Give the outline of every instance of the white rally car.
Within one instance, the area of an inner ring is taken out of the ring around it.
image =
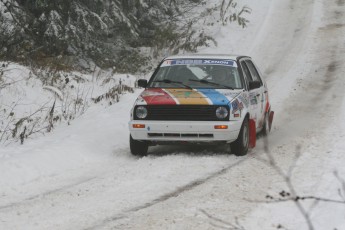
[[[242,156],[246,154],[249,148],[255,147],[256,139],[256,134],[260,132],[266,136],[270,130],[274,114],[271,110],[267,87],[259,71],[250,57],[244,56],[222,55],[194,55],[171,56],[164,59],[155,71],[149,81],[142,79],[138,80],[138,85],[145,89],[136,100],[131,112],[131,118],[129,123],[130,135],[130,148],[133,155],[143,156],[147,154],[149,146],[160,144],[194,143],[199,144],[230,144],[231,152],[238,156]]]

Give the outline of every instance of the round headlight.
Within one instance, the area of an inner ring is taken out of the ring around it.
[[[135,113],[136,113],[136,117],[140,119],[144,119],[146,118],[148,114],[147,109],[143,106],[139,106],[138,108],[137,106]]]
[[[228,115],[228,110],[224,107],[218,107],[216,110],[216,115],[218,119],[223,119],[227,117]]]

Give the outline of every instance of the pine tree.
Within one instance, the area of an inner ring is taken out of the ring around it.
[[[215,42],[213,38],[201,31],[194,30],[194,24],[200,19],[200,15],[191,15],[192,10],[198,6],[205,3],[205,0],[56,0],[52,1],[46,0],[0,0],[0,31],[2,35],[0,39],[0,59],[13,59],[19,61],[31,61],[36,62],[47,60],[52,60],[56,57],[66,57],[58,61],[65,60],[64,65],[74,65],[81,59],[92,61],[101,67],[115,67],[119,71],[138,71],[142,65],[146,64],[150,57],[140,52],[140,47],[151,47],[153,57],[157,57],[163,50],[167,50],[171,53],[176,53],[182,50],[194,52],[198,47],[208,45],[209,42]],[[220,8],[224,19],[229,20],[229,8]],[[231,21],[239,19],[243,26],[246,22],[243,17],[237,17],[231,11]],[[71,59],[67,57],[76,57],[73,63],[69,63]],[[226,0],[222,0],[224,5]]]

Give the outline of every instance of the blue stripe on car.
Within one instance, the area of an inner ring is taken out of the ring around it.
[[[210,99],[214,105],[229,105],[230,102],[227,97],[226,97],[222,94],[214,89],[198,89],[198,91],[202,93]]]

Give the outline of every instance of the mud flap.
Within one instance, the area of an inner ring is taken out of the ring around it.
[[[250,119],[249,122],[249,148],[254,148],[256,145],[256,126],[255,121],[254,119]]]
[[[269,115],[269,131],[271,131],[272,124],[274,115],[274,111],[271,111]]]

